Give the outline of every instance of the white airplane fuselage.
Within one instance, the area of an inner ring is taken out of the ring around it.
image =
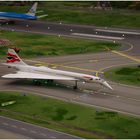
[[[75,81],[78,81],[92,83],[98,83],[110,89],[112,89],[108,83],[104,80],[96,76],[91,75],[87,74],[78,73],[74,72],[65,71],[61,70],[57,70],[53,69],[43,66],[39,67],[27,65],[20,65],[12,64],[11,67],[12,67],[23,72],[26,72],[40,74],[49,74],[55,76],[64,76],[68,77],[75,78]]]
[[[18,71],[16,73],[8,74],[1,76],[4,78],[14,78],[27,79],[32,79],[55,80],[68,80],[75,81],[76,83],[75,88],[77,88],[77,81],[92,83],[97,83],[102,85],[110,89],[112,89],[112,87],[104,80],[96,76],[91,75],[87,74],[73,72],[61,70],[58,70],[50,68],[43,66],[38,67],[29,65],[22,61],[22,60],[15,51],[14,49],[8,49],[7,58],[7,63],[4,63],[4,65],[8,65],[6,66],[14,68]]]

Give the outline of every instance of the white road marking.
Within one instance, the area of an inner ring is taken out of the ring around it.
[[[73,137],[81,139],[81,137],[76,136],[66,133],[52,129],[43,127],[41,126],[36,125],[25,122],[23,122],[19,120],[17,120],[10,118],[2,116],[0,116],[0,118],[4,118],[14,121],[22,123],[29,125],[35,126],[36,127],[45,129],[50,131],[53,132],[60,134],[61,134]],[[64,101],[66,100],[64,99],[63,99]],[[60,99],[59,97],[58,99]],[[49,97],[49,96],[48,95],[48,97]],[[52,95],[52,97],[53,97],[53,96]],[[56,98],[55,97],[55,99],[56,99]],[[62,100],[62,99],[61,98],[61,100]],[[43,134],[43,133],[42,132],[42,134]]]
[[[24,128],[20,128],[25,131],[28,129]]]
[[[112,33],[116,33],[129,34],[136,35],[140,35],[140,33],[138,32],[134,32],[126,31],[112,30],[99,29],[95,29],[96,31],[100,31]]]
[[[6,125],[10,125],[9,124],[4,122],[4,123],[1,124],[8,126]]]
[[[71,33],[71,35],[81,36],[88,37],[98,38],[107,39],[119,40],[123,40],[124,38],[123,37],[119,37],[107,36],[98,35],[90,34],[76,33]]]
[[[36,131],[32,130],[29,131],[32,133],[38,133]]]
[[[16,128],[18,127],[15,125],[11,125],[11,127]]]
[[[90,63],[94,62],[98,62],[100,60],[89,60]]]

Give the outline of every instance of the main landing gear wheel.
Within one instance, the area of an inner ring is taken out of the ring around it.
[[[44,85],[51,84],[55,81],[53,80],[44,80],[34,79],[33,82],[35,85]]]
[[[73,86],[73,89],[78,89],[78,85],[76,80],[75,82],[75,86]]]

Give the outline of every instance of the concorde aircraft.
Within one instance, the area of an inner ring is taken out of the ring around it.
[[[68,80],[75,81],[75,85],[74,87],[76,90],[77,86],[77,82],[79,81],[91,83],[98,83],[112,90],[112,87],[104,80],[99,77],[98,77],[91,75],[79,73],[66,71],[53,69],[43,66],[38,67],[29,65],[22,61],[22,60],[18,55],[14,49],[8,49],[7,58],[7,63],[3,63],[3,64],[8,66],[9,67],[15,68],[18,71],[15,73],[7,74],[1,77],[5,78],[22,79],[38,79],[55,80]]]
[[[36,16],[37,10],[36,12],[38,3],[36,1],[31,8],[27,13],[24,13],[20,14],[22,13],[8,12],[0,12],[0,20],[2,21],[3,20],[7,21],[22,20],[37,20],[38,18],[42,18],[48,16],[46,14],[44,15]],[[39,11],[37,12],[41,12],[43,11]]]

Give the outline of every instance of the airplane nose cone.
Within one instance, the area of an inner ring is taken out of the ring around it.
[[[108,88],[112,90],[114,89],[105,81],[104,83],[103,81],[103,85]]]

